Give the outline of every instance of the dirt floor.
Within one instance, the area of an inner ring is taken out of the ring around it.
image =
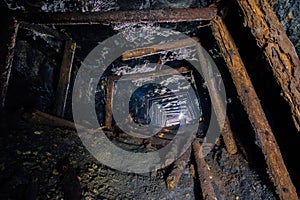
[[[192,173],[193,163],[193,158],[187,167],[178,185],[172,190],[168,190],[166,186],[165,179],[169,169],[164,169],[157,172],[146,174],[130,174],[119,172],[104,166],[91,156],[82,144],[80,139],[74,130],[35,124],[18,115],[11,116],[3,115],[1,121],[1,129],[0,146],[2,154],[0,160],[0,199],[75,199],[80,195],[80,199],[201,199],[201,191],[199,183]],[[222,199],[276,199],[275,195],[267,182],[262,181],[258,173],[250,167],[246,160],[240,155],[229,156],[222,145],[214,148],[212,152],[205,158],[209,165],[213,176],[218,177],[226,189],[217,195]]]

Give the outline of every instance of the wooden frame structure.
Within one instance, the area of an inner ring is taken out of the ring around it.
[[[259,143],[265,158],[270,176],[276,188],[280,199],[298,199],[296,191],[285,165],[274,135],[267,120],[264,112],[234,42],[221,18],[217,14],[217,8],[212,8],[139,11],[116,11],[101,13],[55,13],[50,15],[47,13],[32,14],[15,13],[14,17],[6,21],[5,27],[8,31],[3,37],[5,42],[0,48],[0,98],[1,108],[3,110],[13,57],[15,43],[20,21],[30,22],[26,26],[38,26],[38,24],[61,25],[69,25],[136,22],[173,22],[206,20],[211,21],[212,28],[215,38],[218,43],[235,85],[239,96],[250,121],[257,136],[257,142]],[[291,108],[291,113],[294,119],[295,126],[300,130],[300,85],[299,81],[300,77],[300,63],[298,58],[295,54],[294,49],[267,0],[237,0],[244,13],[246,25],[251,28],[253,34],[257,41],[259,47],[263,49],[264,53],[277,80],[282,89],[285,98]],[[65,47],[56,99],[55,113],[59,116],[63,117],[70,79],[71,70],[76,44],[67,38]],[[237,150],[228,119],[226,125],[223,131],[223,135],[227,149],[233,155]],[[215,197],[211,184],[200,184],[205,192],[204,197]],[[209,172],[205,169],[198,173],[204,176],[202,178],[205,182]],[[198,159],[196,154],[198,167],[205,166],[205,159]],[[198,143],[194,143],[193,148],[197,155],[201,147]],[[107,98],[111,99],[113,92],[108,89]],[[111,124],[111,116],[107,116],[106,124]],[[110,79],[107,85],[113,85],[114,80]],[[111,103],[107,103],[106,109],[111,109]],[[264,31],[262,35],[260,29]]]

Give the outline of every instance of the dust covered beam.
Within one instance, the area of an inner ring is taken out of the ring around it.
[[[242,60],[231,36],[221,18],[218,17],[212,21],[212,27],[213,33],[218,43],[231,75],[241,101],[252,125],[256,134],[257,141],[264,155],[270,176],[270,177],[277,189],[280,199],[298,199],[297,196],[296,190],[291,180],[275,138],[266,117],[257,95],[252,84]]]
[[[209,20],[213,19],[216,15],[217,11],[215,8],[188,8],[184,9],[177,9],[155,10],[143,10],[121,11],[114,11],[91,13],[31,13],[16,13],[20,20],[38,24],[48,24],[65,25],[88,24],[99,24],[124,23],[147,22],[173,22],[194,21]]]
[[[11,70],[13,60],[14,50],[17,34],[19,25],[17,21],[12,19],[1,18],[1,23],[0,36],[1,40],[0,45],[0,109],[1,111],[4,107],[5,101]]]
[[[278,83],[282,89],[282,93],[286,101],[289,103],[296,128],[297,128],[300,133],[300,62],[294,47],[290,41],[278,19],[272,8],[266,0],[237,0],[244,14],[245,25],[249,27],[257,42],[257,44],[263,51],[265,56]]]

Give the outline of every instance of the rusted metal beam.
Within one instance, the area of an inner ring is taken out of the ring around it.
[[[72,65],[75,51],[76,47],[76,43],[70,40],[66,40],[65,45],[63,57],[61,65],[60,74],[58,85],[56,91],[56,95],[54,107],[54,113],[58,116],[63,117],[65,109],[69,86],[70,85],[70,81],[72,69]]]
[[[38,24],[48,24],[65,25],[88,24],[101,24],[124,23],[147,22],[173,22],[194,21],[209,20],[213,19],[216,15],[217,11],[215,8],[188,8],[184,9],[178,9],[156,10],[143,10],[121,11],[114,11],[91,13],[31,13],[32,14],[24,13],[16,14],[20,20]]]
[[[13,19],[3,19],[2,17],[1,22],[2,26],[1,27],[0,36],[2,41],[0,44],[0,110],[4,109],[5,100],[10,76],[14,53],[14,49],[19,25],[17,21]]]
[[[300,133],[300,61],[293,45],[289,39],[275,13],[267,0],[237,0],[244,14],[245,26],[248,26],[251,30],[251,32],[255,38],[259,47],[263,50],[265,56],[276,79],[282,90],[282,93],[285,99],[290,105],[294,123]]]
[[[221,17],[216,17],[212,22],[212,30],[226,62],[241,101],[252,125],[256,134],[257,141],[261,148],[267,164],[270,177],[277,189],[280,199],[298,199],[295,187],[292,182],[282,157],[282,155],[270,126],[268,122],[259,99],[255,91],[239,53],[235,44]]]

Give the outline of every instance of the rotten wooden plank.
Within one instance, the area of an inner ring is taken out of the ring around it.
[[[233,154],[237,153],[238,149],[236,143],[234,139],[233,131],[232,131],[228,117],[226,114],[226,109],[224,103],[222,100],[220,93],[218,90],[218,85],[212,71],[211,66],[206,60],[207,60],[204,55],[202,48],[198,42],[196,42],[196,47],[200,63],[201,70],[203,74],[205,80],[207,84],[213,107],[224,141],[228,153]]]
[[[277,189],[280,199],[298,199],[295,187],[292,182],[282,157],[282,155],[278,146],[275,138],[264,112],[247,72],[236,46],[221,17],[217,17],[212,22],[212,30],[226,62],[241,101],[252,125],[256,134],[257,141],[261,148],[267,164],[270,177]]]
[[[17,21],[13,19],[1,19],[1,23],[2,25],[0,33],[1,38],[2,42],[0,44],[0,110],[4,109],[6,95],[10,76],[14,53],[14,49],[19,25]]]
[[[56,95],[54,107],[54,113],[58,116],[63,117],[64,115],[68,93],[68,89],[69,89],[71,75],[72,69],[73,60],[76,47],[76,43],[70,40],[66,40],[65,45],[62,62],[61,64],[60,75],[58,85],[56,91]]]
[[[217,10],[216,8],[186,8],[184,9],[177,9],[155,10],[142,10],[120,11],[97,12],[91,13],[51,13],[51,15],[48,13],[16,13],[16,14],[20,20],[25,21],[32,23],[39,24],[72,25],[85,24],[103,24],[126,23],[149,22],[175,22],[192,21],[211,20],[216,16]]]
[[[290,105],[294,123],[300,133],[300,61],[293,45],[289,39],[268,1],[264,0],[237,0],[244,14],[244,25],[249,27],[257,42],[257,44],[263,51],[265,56],[276,79],[282,90],[282,93],[285,99]]]

